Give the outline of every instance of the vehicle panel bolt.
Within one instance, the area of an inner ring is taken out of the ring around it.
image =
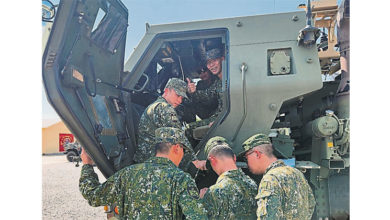
[[[242,25],[242,24],[239,20],[236,25],[237,27],[241,27]]]
[[[275,111],[277,108],[276,104],[272,103],[269,105],[270,110],[271,110]]]
[[[299,20],[299,17],[296,15],[295,14],[292,18],[292,21],[296,21],[295,22]]]
[[[314,61],[310,58],[309,58],[305,61],[308,63],[312,63]]]
[[[240,70],[245,72],[246,70],[247,72],[248,66],[245,62],[244,62],[243,62],[240,67]]]

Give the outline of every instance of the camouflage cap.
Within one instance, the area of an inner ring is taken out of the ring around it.
[[[176,78],[170,78],[165,87],[166,88],[172,88],[177,94],[177,95],[181,96],[185,98],[188,98],[186,94],[187,90],[187,83],[180,79]]]
[[[180,129],[172,127],[162,127],[155,130],[155,143],[164,143],[168,142],[169,143],[176,144],[178,143],[183,144],[185,149],[192,152],[193,150],[188,140],[185,136],[183,131]]]
[[[256,134],[247,139],[244,143],[243,141],[242,147],[244,151],[242,151],[239,155],[239,156],[243,156],[246,152],[255,147],[264,144],[271,144],[271,142],[268,136],[269,135],[267,135],[260,133],[258,134]]]
[[[222,53],[220,49],[218,48],[213,48],[215,49],[208,50],[206,53],[206,60],[220,58],[218,57],[222,57]]]
[[[218,145],[226,145],[230,147],[231,144],[230,141],[229,141],[223,137],[219,136],[215,136],[215,137],[209,139],[205,146],[204,151],[204,152],[208,159],[209,151],[210,153],[211,149]]]

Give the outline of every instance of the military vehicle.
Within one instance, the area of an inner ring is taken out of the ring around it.
[[[81,153],[81,145],[77,142],[79,141],[77,141],[70,143],[66,143],[64,146],[64,154],[66,154],[67,160],[70,162],[75,162],[80,160],[80,157],[79,157]]]
[[[128,24],[128,9],[118,0],[68,0],[60,2],[42,60],[43,81],[48,100],[60,117],[93,159],[105,177],[109,177],[121,168],[133,164],[133,157],[137,144],[137,126],[144,109],[160,95],[168,79],[172,77],[193,79],[198,77],[196,71],[204,56],[204,51],[217,46],[224,50],[225,59],[223,63],[223,110],[211,127],[202,127],[194,131],[194,148],[199,158],[204,160],[203,147],[209,138],[219,134],[232,141],[234,153],[242,152],[241,143],[257,132],[269,133],[278,158],[293,161],[292,165],[302,170],[313,189],[317,203],[313,219],[348,219],[349,213],[349,97],[345,79],[348,74],[346,54],[348,41],[343,41],[343,45],[336,45],[335,28],[338,8],[335,0],[308,2],[306,9],[293,12],[239,17],[158,25],[146,25],[146,33],[127,61],[124,61],[126,35]],[[187,170],[195,179],[200,188],[213,184],[216,178],[212,171],[198,171],[190,165]],[[339,72],[340,65],[343,73],[331,81],[323,81],[321,77]],[[345,49],[342,54],[344,61],[340,62],[340,51],[333,50],[335,46]],[[239,165],[249,175],[242,158],[238,158]],[[250,175],[258,182],[262,177]],[[345,90],[339,88],[343,81]]]

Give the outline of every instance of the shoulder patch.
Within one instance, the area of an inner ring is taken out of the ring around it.
[[[176,122],[177,122],[177,119],[176,121],[177,117],[175,113],[170,113],[170,117],[171,121]]]
[[[199,199],[199,196],[197,188],[194,185],[190,184],[187,187],[187,191],[188,195],[195,199]]]

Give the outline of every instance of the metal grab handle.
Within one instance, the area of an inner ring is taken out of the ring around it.
[[[134,91],[139,92],[143,90],[145,89],[143,88],[145,88],[149,81],[149,76],[144,73],[140,76],[142,77],[143,75],[146,79],[145,83],[143,85],[140,89],[134,89],[136,88],[133,89]]]
[[[232,139],[233,142],[236,138],[240,129],[241,128],[244,121],[247,115],[247,102],[246,87],[246,83],[245,72],[247,71],[248,67],[246,63],[242,63],[240,67],[242,78],[242,86],[243,104],[243,108],[244,112],[239,124]]]

